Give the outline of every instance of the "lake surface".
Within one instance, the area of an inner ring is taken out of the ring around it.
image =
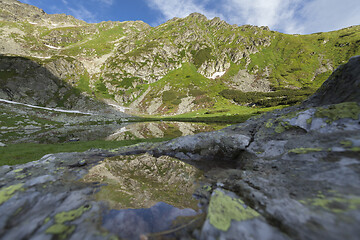
[[[0,129],[0,142],[11,143],[23,143],[27,142],[44,143],[62,143],[72,141],[88,141],[99,140],[114,141],[158,138],[172,138],[195,134],[197,133],[218,130],[228,126],[228,124],[206,123],[176,122],[140,122],[116,124],[86,125],[66,125],[59,127],[49,126],[31,126],[6,128]]]
[[[155,233],[163,232],[167,230],[172,230],[176,228],[174,221],[180,217],[188,219],[179,224],[185,225],[191,220],[197,217],[201,212],[198,205],[199,201],[193,197],[193,193],[200,185],[200,183],[203,179],[203,172],[192,166],[177,159],[166,156],[156,157],[146,154],[138,154],[140,155],[120,156],[108,158],[99,164],[90,169],[88,174],[83,179],[84,182],[97,182],[102,186],[94,195],[95,200],[107,203],[109,210],[103,213],[103,227],[120,237],[124,239],[140,239],[140,236],[148,236]]]

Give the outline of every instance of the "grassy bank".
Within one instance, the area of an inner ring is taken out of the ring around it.
[[[134,121],[140,122],[145,121],[166,121],[189,122],[194,122],[217,123],[226,123],[233,124],[240,123],[245,121],[251,117],[270,111],[287,107],[287,105],[271,107],[264,108],[240,106],[233,105],[229,106],[219,101],[215,109],[204,109],[197,111],[187,113],[183,114],[170,116],[152,115],[147,115],[139,116],[142,118]]]
[[[157,142],[169,140],[168,138],[159,138],[155,139],[140,139],[134,140],[112,141],[107,141],[101,140],[82,142],[73,142],[54,144],[43,144],[31,143],[11,144],[5,147],[0,148],[0,166],[5,165],[10,165],[23,164],[29,162],[38,160],[45,155],[48,154],[63,152],[82,152],[94,148],[111,149],[143,142]]]

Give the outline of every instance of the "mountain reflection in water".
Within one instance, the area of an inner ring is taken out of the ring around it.
[[[227,126],[226,124],[208,123],[177,122],[139,122],[137,123],[131,123],[128,125],[122,127],[107,137],[106,140],[116,141],[123,140],[141,139],[156,138],[168,138],[177,137],[196,134],[196,133],[212,131],[218,130],[223,128]]]

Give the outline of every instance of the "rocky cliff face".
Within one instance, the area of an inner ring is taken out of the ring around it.
[[[39,63],[23,57],[12,57],[0,56],[0,73],[1,79],[0,98],[30,104],[57,108],[73,109],[102,112],[115,113],[115,110],[105,104],[95,100],[88,94],[87,96],[81,93],[77,88],[84,87],[84,91],[88,88],[89,80],[88,74],[82,64],[74,59],[65,57],[54,58],[49,61],[45,61],[40,64]]]

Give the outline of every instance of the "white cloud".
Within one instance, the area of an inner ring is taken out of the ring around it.
[[[260,26],[268,26],[272,29],[280,29],[287,32],[299,31],[299,27],[294,23],[294,19],[295,11],[299,4],[300,0],[224,0],[223,2],[224,10],[229,19],[226,19],[232,23],[245,24],[250,24]]]
[[[208,9],[205,5],[208,1],[185,0],[146,0],[149,6],[154,9],[159,10],[163,14],[163,18],[157,20],[162,22],[170,19],[174,17],[185,17],[192,13],[196,12],[201,13],[205,15],[209,18],[218,17],[224,17],[221,13],[215,9]]]
[[[102,3],[110,6],[113,5],[114,1],[115,0],[96,0],[99,1]]]
[[[302,8],[300,12],[304,19],[305,32],[313,32],[328,31],[335,30],[353,25],[357,25],[360,24],[360,4],[358,0],[315,0],[316,1],[311,1]]]
[[[176,17],[184,17],[193,12],[199,12],[210,18],[217,16],[227,21],[232,24],[249,24],[261,26],[269,26],[271,29],[287,33],[309,33],[334,30],[352,25],[360,24],[360,5],[357,0],[344,0],[340,1],[336,0],[216,0],[182,0],[178,1],[174,0],[145,0],[150,7],[160,11],[164,17],[161,21],[167,20]]]
[[[80,5],[75,9],[70,7],[68,8],[71,13],[75,18],[80,19],[87,22],[91,23],[98,22],[96,18],[94,13],[91,12],[83,6],[81,5]]]

